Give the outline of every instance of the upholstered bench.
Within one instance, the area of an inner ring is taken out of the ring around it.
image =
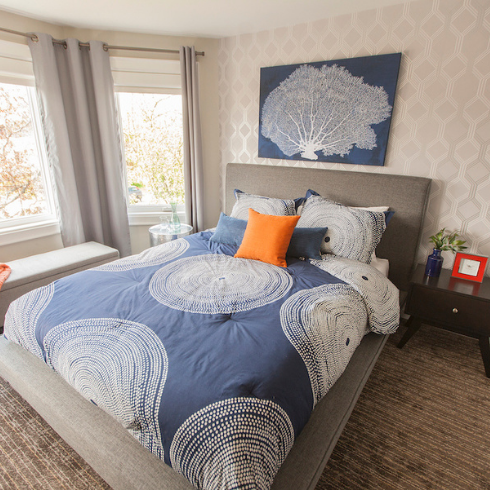
[[[11,274],[0,289],[0,326],[3,326],[6,312],[10,303],[24,294],[32,290],[48,284],[65,276],[110,262],[118,258],[119,254],[118,250],[95,242],[89,242],[8,262],[11,269]]]

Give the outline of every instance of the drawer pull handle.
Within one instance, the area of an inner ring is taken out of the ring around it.
[[[456,314],[457,312],[458,314],[458,309],[457,308],[453,308],[452,311],[452,312]]]

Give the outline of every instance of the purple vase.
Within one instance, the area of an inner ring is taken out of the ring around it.
[[[434,248],[432,254],[428,256],[425,271],[425,275],[431,277],[439,277],[440,275],[444,259],[441,255],[441,250]]]

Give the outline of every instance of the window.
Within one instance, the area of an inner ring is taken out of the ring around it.
[[[130,224],[156,224],[162,214],[170,211],[169,203],[175,201],[181,219],[185,220],[184,211],[183,139],[180,59],[142,58],[111,56],[111,65],[122,125],[122,137],[127,168],[128,195]]]
[[[172,202],[184,205],[182,104],[181,95],[171,94],[133,93],[119,92],[118,97],[121,116],[127,174],[129,204],[136,211],[147,211],[156,205],[160,211],[166,205]]]
[[[0,241],[2,246],[59,234],[59,224],[55,214],[51,191],[52,186],[47,184],[48,168],[44,140],[41,134],[39,113],[34,94],[34,76],[30,51],[26,44],[0,40]]]
[[[33,103],[34,97],[34,88],[23,85],[0,83],[0,227],[4,228],[34,221],[40,221],[53,218],[53,208],[48,190],[45,171],[47,168],[44,148],[40,145],[39,116],[37,105]]]

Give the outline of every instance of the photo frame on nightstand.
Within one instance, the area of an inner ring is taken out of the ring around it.
[[[457,252],[452,271],[452,277],[482,283],[488,261],[488,257],[460,252]]]

